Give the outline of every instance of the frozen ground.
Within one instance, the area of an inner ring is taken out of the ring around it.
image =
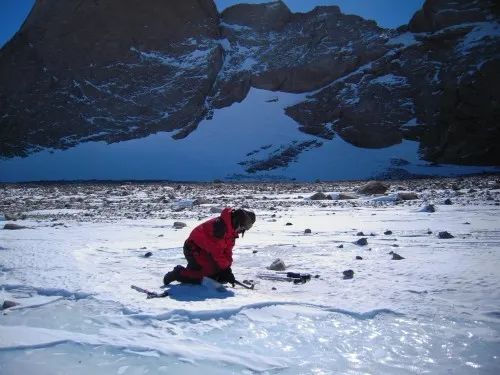
[[[500,180],[496,176],[459,179],[441,179],[392,182],[387,195],[363,196],[355,192],[362,182],[299,184],[134,184],[0,185],[0,219],[28,228],[16,230],[0,229],[0,299],[20,303],[0,314],[0,374],[200,374],[250,374],[256,372],[273,374],[499,374],[500,370],[500,218]],[[254,291],[235,287],[222,294],[199,286],[170,286],[171,298],[146,300],[142,294],[130,289],[130,283],[159,291],[163,274],[183,261],[181,246],[191,229],[226,205],[255,209],[258,219],[254,228],[236,242],[234,272],[238,280],[253,279],[257,283]],[[293,270],[320,276],[303,285],[258,279],[255,275],[279,257]],[[352,200],[308,200],[317,191],[354,195]],[[414,200],[396,200],[398,191],[413,191],[419,196]],[[355,272],[353,279],[344,280],[341,272],[350,268]],[[436,205],[434,214],[420,211],[428,203]],[[438,239],[440,231],[452,233],[453,239]],[[175,220],[188,224],[183,230],[172,227]],[[368,238],[366,247],[353,244],[361,237]],[[391,250],[406,258],[392,261]],[[149,251],[154,254],[147,259],[143,255]]]

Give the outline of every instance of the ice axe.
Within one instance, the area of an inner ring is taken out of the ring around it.
[[[251,286],[249,286],[243,283],[238,281],[239,280],[235,280],[234,283],[234,284],[244,287],[246,289],[253,290],[255,285],[256,284],[251,284]]]

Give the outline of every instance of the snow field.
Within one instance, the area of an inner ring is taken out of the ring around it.
[[[177,230],[171,225],[179,218],[163,219],[63,220],[64,226],[52,227],[41,214],[62,215],[62,210],[36,210],[20,223],[30,229],[1,232],[0,269],[0,299],[21,303],[0,316],[0,374],[30,373],[49,374],[60,373],[93,374],[198,373],[202,371],[208,374],[259,373],[300,374],[422,373],[493,374],[500,368],[498,353],[500,346],[498,247],[499,242],[498,207],[487,201],[456,197],[454,206],[438,205],[435,213],[418,212],[422,202],[400,205],[389,199],[381,204],[369,197],[356,199],[353,204],[334,205],[334,201],[308,202],[293,190],[283,191],[273,197],[277,210],[264,209],[256,189],[248,205],[255,209],[258,219],[254,227],[236,242],[233,271],[239,280],[250,279],[256,281],[255,291],[236,288],[220,293],[197,286],[171,285],[170,298],[148,300],[130,288],[130,283],[158,291],[164,273],[177,264],[184,264],[182,244],[192,228],[207,217],[196,212],[201,208],[189,207],[182,212],[187,227]],[[291,271],[308,272],[318,277],[303,285],[259,279],[255,277],[277,258],[283,259]],[[354,244],[361,230],[369,243],[365,247]],[[455,238],[447,240],[438,239],[437,232],[448,230]],[[347,269],[354,269],[354,279],[344,280],[341,272]],[[398,261],[391,260],[390,250],[406,258]],[[148,250],[154,254],[148,258],[142,257]],[[128,200],[147,195],[138,193]],[[303,233],[309,227],[312,234]],[[389,228],[393,233],[384,235]]]

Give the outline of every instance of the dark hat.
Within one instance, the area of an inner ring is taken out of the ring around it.
[[[254,212],[242,209],[237,209],[232,212],[232,220],[233,228],[238,232],[244,233],[245,231],[250,229],[253,225],[255,223],[256,217]]]

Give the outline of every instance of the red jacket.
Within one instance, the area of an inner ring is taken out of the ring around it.
[[[220,216],[209,220],[199,225],[193,229],[187,241],[188,242],[192,241],[199,248],[209,254],[215,263],[216,267],[222,270],[231,267],[233,261],[232,256],[232,250],[235,244],[235,239],[239,237],[232,225],[231,216],[232,208],[225,208],[222,212]]]

